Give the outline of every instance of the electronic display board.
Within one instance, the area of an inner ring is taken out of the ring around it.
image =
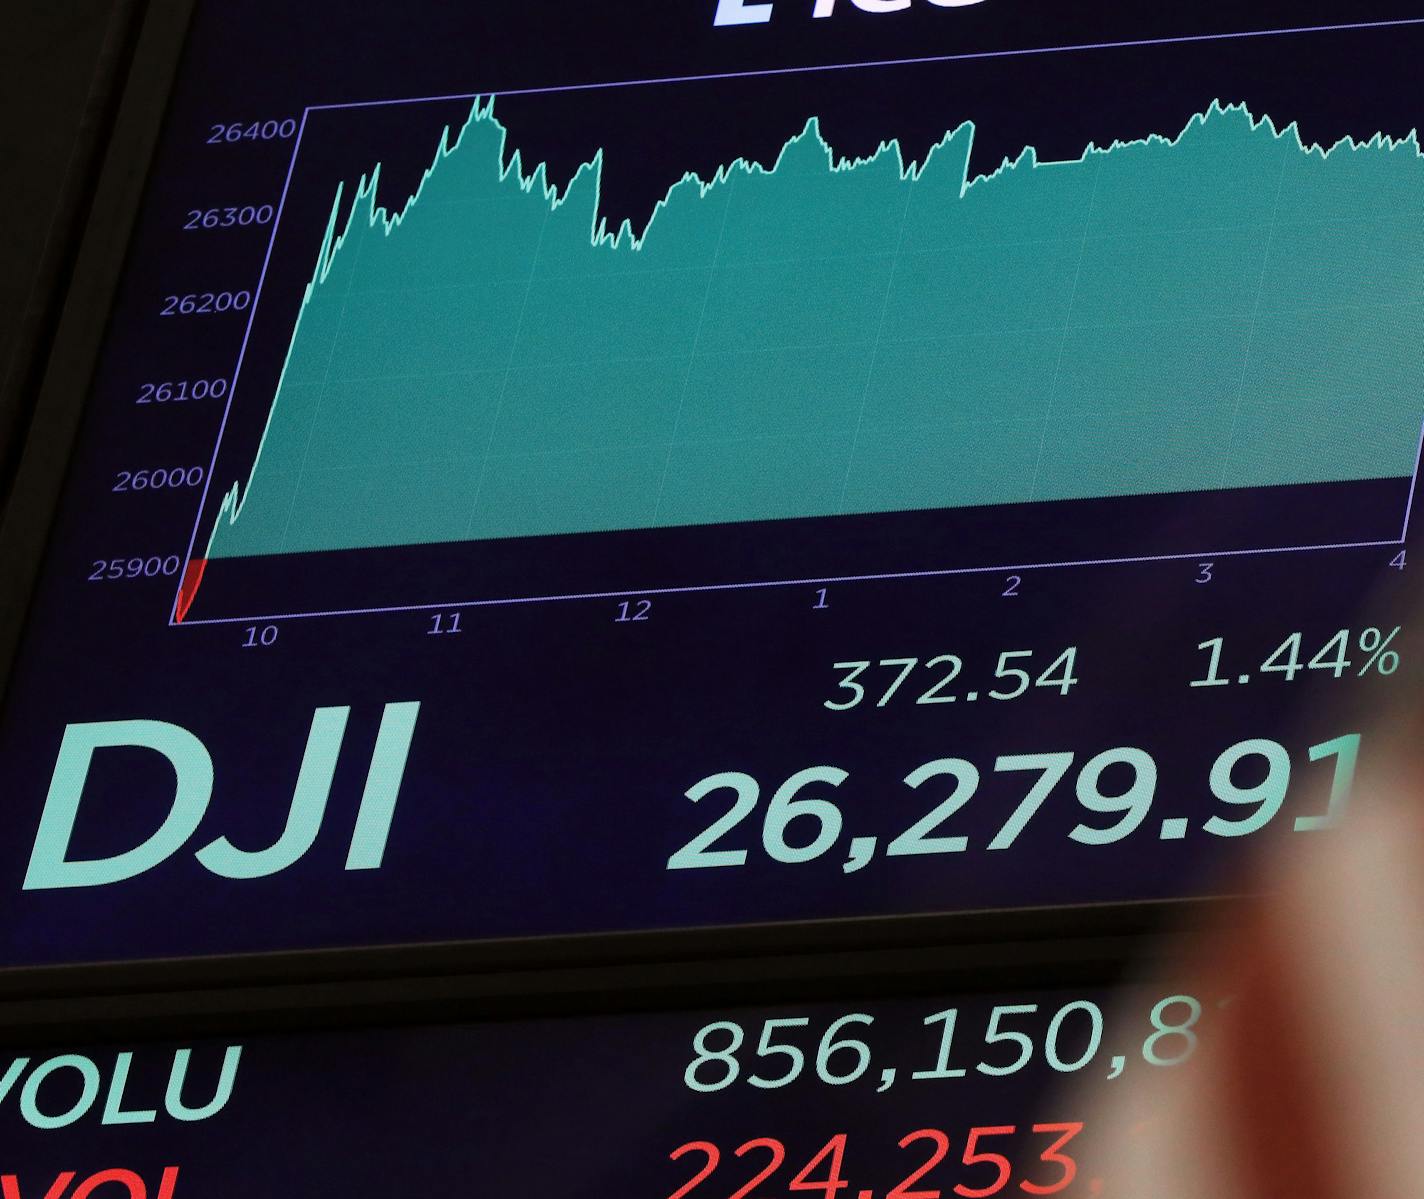
[[[358,1194],[373,1186],[414,1194],[521,1193],[535,1187],[595,1199],[618,1195],[700,1199],[821,1193],[864,1199],[1011,1194],[1113,1197],[1111,1166],[1087,1150],[1092,1115],[1074,1089],[1090,1078],[1101,1082],[1182,1071],[1222,1013],[1219,999],[1161,991],[1031,990],[1004,994],[540,1020],[506,1023],[0,1053],[0,1176],[8,1199],[83,1199],[92,1192],[135,1199],[219,1199],[257,1194]]]
[[[499,5],[197,2],[11,677],[0,735],[0,964],[15,966],[1165,900],[1212,893],[1218,864],[1240,845],[1327,835],[1371,746],[1348,709],[1405,688],[1414,666],[1402,652],[1421,427],[1424,160],[1418,139],[1424,3],[1152,4],[1034,0],[557,0]],[[8,520],[45,520],[41,471],[30,468]]]

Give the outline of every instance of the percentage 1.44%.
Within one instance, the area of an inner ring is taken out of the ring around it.
[[[1291,683],[1299,677],[1363,678],[1367,676],[1391,677],[1400,669],[1402,654],[1391,646],[1403,630],[1397,626],[1387,632],[1375,626],[1354,633],[1347,629],[1339,630],[1318,647],[1308,643],[1304,633],[1292,633],[1250,671],[1236,673],[1225,665],[1228,655],[1224,637],[1214,637],[1200,643],[1196,648],[1208,657],[1202,676],[1191,681],[1190,688],[1201,688],[1248,684],[1257,678],[1269,679],[1275,677]]]

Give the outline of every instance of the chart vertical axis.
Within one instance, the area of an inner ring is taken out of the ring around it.
[[[308,120],[312,107],[303,108],[282,189],[243,336],[232,374],[227,396],[204,480],[193,526],[179,575],[179,586],[169,611],[169,627],[181,624],[194,599],[203,574],[201,565],[195,571],[193,553],[199,536],[220,451],[238,389],[240,377],[263,292]]]

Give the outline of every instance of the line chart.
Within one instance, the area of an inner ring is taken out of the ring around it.
[[[943,139],[918,157],[887,137],[872,155],[841,154],[812,115],[771,164],[742,157],[675,181],[644,224],[610,223],[599,207],[606,165],[601,149],[562,182],[520,151],[497,113],[499,96],[692,83],[725,74],[311,106],[303,113],[257,294],[258,302],[311,115],[469,98],[469,119],[441,138],[417,189],[393,210],[377,203],[380,165],[335,198],[260,441],[244,478],[224,477],[215,514],[205,488],[171,621],[185,624],[208,567],[245,558],[826,519],[1400,479],[1397,537],[1373,524],[1359,538],[1301,530],[1261,546],[1129,546],[1124,551],[923,563],[920,569],[766,571],[666,585],[511,589],[430,603],[329,607],[285,616],[404,610],[1381,547],[1407,540],[1424,436],[1424,405],[1416,389],[1424,252],[1424,158],[1417,134],[1369,133],[1324,145],[1305,139],[1295,123],[1211,96],[1183,128],[1087,146],[1077,159],[1041,159],[1032,145],[990,172],[971,171],[976,120],[947,119]],[[1422,18],[743,72],[737,78],[1424,25]],[[232,387],[214,455],[215,467],[237,388]]]

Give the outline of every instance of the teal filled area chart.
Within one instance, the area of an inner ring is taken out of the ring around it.
[[[841,521],[877,517],[942,519],[943,536],[883,560],[714,561],[528,584],[472,566],[473,601],[646,591],[1404,542],[1424,423],[1424,155],[1416,130],[1367,129],[1322,141],[1285,114],[1207,93],[1183,122],[1136,137],[1089,140],[1067,157],[1030,144],[985,165],[980,117],[959,108],[941,113],[938,138],[912,147],[894,135],[846,149],[814,108],[774,146],[681,171],[635,217],[611,213],[606,194],[626,164],[595,146],[557,170],[508,125],[502,96],[478,95],[406,153],[424,163],[417,178],[393,188],[378,154],[358,177],[326,181],[324,232],[306,253],[305,279],[269,395],[242,393],[252,431],[246,448],[219,454],[175,611],[183,619],[206,569],[244,559],[548,539],[547,555],[579,537],[747,526],[796,542],[803,522]],[[1191,498],[1389,481],[1386,517],[1372,511],[1356,529],[1273,520],[1269,539],[1226,544],[1208,528],[1182,534]],[[1037,511],[1102,528],[1105,536],[966,549],[954,514],[1012,507],[1019,528]],[[1187,506],[1119,538],[1135,499],[1179,496]],[[1074,517],[1073,503],[1116,501]],[[1152,529],[1167,522],[1179,536],[1158,542]]]
[[[206,556],[218,557],[1410,475],[1424,409],[1419,386],[1424,305],[1424,158],[1415,139],[1313,147],[1240,107],[1210,106],[1176,137],[1088,150],[1079,162],[1039,163],[1032,150],[988,178],[967,175],[974,125],[960,125],[921,163],[907,163],[894,143],[866,161],[840,158],[811,121],[769,170],[739,160],[710,180],[681,180],[642,231],[599,222],[600,161],[591,162],[561,191],[516,154],[507,170],[495,104],[482,101],[402,213],[377,209],[370,181],[335,208],[252,476],[229,493]]]

